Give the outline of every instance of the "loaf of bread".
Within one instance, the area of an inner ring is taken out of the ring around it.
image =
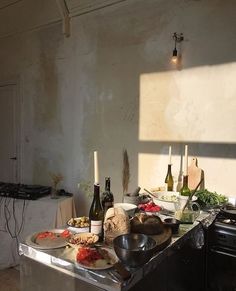
[[[144,213],[138,213],[140,214],[136,214],[131,221],[131,232],[140,233],[151,235],[155,235],[160,234],[162,233],[164,229],[164,225],[160,218],[158,216],[154,215],[148,215]]]
[[[106,213],[104,221],[104,237],[105,241],[107,244],[111,244],[114,238],[122,234],[125,234],[130,232],[130,224],[128,215],[124,209],[120,207],[117,207],[113,208],[109,208]]]

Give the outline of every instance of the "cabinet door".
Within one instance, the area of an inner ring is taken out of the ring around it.
[[[153,271],[146,275],[144,275],[144,278],[135,285],[128,291],[145,291],[143,290],[150,291],[167,291],[167,284],[169,273],[168,275],[167,262],[167,256],[164,256],[159,262],[156,267]],[[175,289],[171,290],[174,291],[174,290]]]
[[[168,285],[168,290],[183,291],[190,291],[188,290],[195,291],[204,290],[205,282],[205,248],[199,249],[193,246],[191,240],[186,240],[182,245],[178,247],[174,246],[169,248],[168,253],[168,271],[170,278],[167,283]]]

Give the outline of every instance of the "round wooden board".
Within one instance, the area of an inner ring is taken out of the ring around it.
[[[155,249],[155,253],[156,251],[160,251],[162,250],[170,244],[172,235],[172,232],[170,227],[165,225],[164,227],[164,231],[161,234],[157,235],[149,235],[153,238],[154,238],[157,244],[156,248]]]

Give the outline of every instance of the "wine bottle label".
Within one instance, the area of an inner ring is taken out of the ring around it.
[[[90,232],[97,235],[101,235],[102,233],[102,221],[97,221],[91,220],[90,223]]]

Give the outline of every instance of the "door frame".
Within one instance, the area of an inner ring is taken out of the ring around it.
[[[22,151],[23,149],[22,144],[23,146],[22,139],[22,126],[23,124],[22,119],[23,115],[22,113],[23,103],[21,91],[20,81],[20,77],[16,75],[16,77],[8,79],[0,79],[0,87],[15,86],[16,90],[16,93],[14,105],[15,106],[14,111],[15,111],[14,118],[14,123],[16,135],[16,150],[17,162],[15,182],[17,183],[21,183],[22,181]]]

